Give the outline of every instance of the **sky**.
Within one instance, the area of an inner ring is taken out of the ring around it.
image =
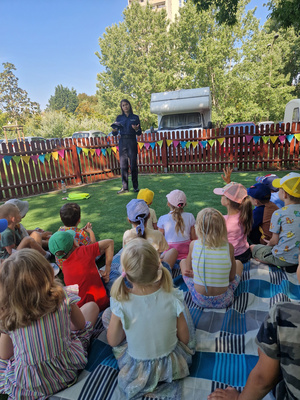
[[[14,64],[16,68],[15,75],[19,79],[18,83],[20,88],[26,90],[30,99],[39,103],[42,109],[46,108],[49,98],[54,94],[56,86],[61,85],[70,89],[74,88],[77,92],[92,95],[96,94],[97,73],[104,71],[95,52],[100,51],[98,39],[105,33],[106,27],[117,24],[123,20],[123,10],[128,5],[128,0],[0,0],[0,13],[1,17],[0,30],[0,71],[3,71],[3,63],[8,62]],[[252,0],[247,8],[253,9],[257,5],[256,17],[261,19],[261,24],[265,21],[268,11],[262,4],[263,0]]]

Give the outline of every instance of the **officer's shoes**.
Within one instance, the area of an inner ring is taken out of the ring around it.
[[[128,189],[121,188],[117,193],[118,194],[128,193]]]

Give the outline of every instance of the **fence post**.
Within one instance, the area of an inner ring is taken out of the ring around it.
[[[162,163],[164,170],[165,173],[169,172],[168,171],[168,163],[167,150],[167,146],[166,137],[163,137],[163,142],[161,150],[162,152]]]
[[[238,127],[236,127],[235,130],[235,144],[234,149],[235,147],[234,156],[234,171],[237,171],[238,169],[238,158],[240,158],[242,154],[243,150],[243,146],[242,142],[239,137],[240,132]],[[240,155],[239,153],[240,151]]]
[[[80,167],[78,154],[77,152],[76,145],[74,144],[71,145],[72,157],[74,168],[75,178],[76,184],[82,184],[82,179]]]

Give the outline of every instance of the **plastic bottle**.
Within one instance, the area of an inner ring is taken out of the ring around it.
[[[63,179],[61,182],[61,189],[62,193],[67,193],[67,188],[65,183]]]

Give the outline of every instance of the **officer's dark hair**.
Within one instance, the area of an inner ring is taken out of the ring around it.
[[[122,99],[120,103],[120,107],[123,115],[125,114],[123,110],[122,109],[122,104],[123,102],[129,104],[130,108],[129,113],[132,114],[133,114],[133,112],[131,104],[127,99]]]

